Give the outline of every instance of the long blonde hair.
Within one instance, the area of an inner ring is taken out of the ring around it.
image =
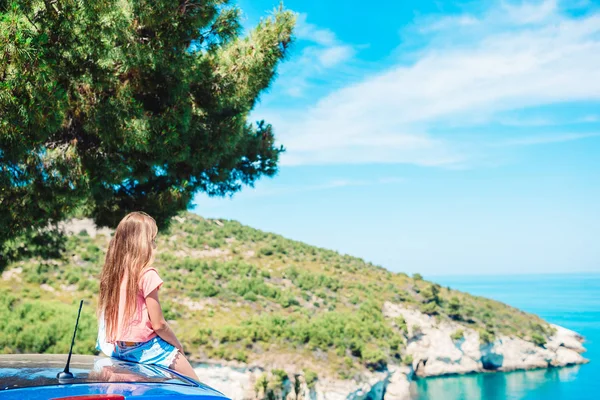
[[[114,342],[117,338],[121,281],[127,278],[124,321],[132,321],[137,305],[138,284],[142,272],[150,266],[154,260],[154,243],[158,230],[155,220],[147,214],[142,212],[132,212],[124,217],[118,225],[109,245],[101,275],[100,284],[100,293],[98,305],[98,314],[104,318],[106,337],[109,342]]]

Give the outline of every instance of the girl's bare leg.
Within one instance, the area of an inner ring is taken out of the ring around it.
[[[194,380],[199,381],[199,379],[194,370],[184,355],[179,352],[178,353],[172,365],[171,364],[171,369]]]

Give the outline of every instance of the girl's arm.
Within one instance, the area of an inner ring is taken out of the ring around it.
[[[149,316],[153,329],[157,334],[161,338],[175,347],[184,355],[183,347],[166,321],[163,315],[162,309],[159,302],[158,295],[158,288],[150,293],[146,298],[146,304]]]

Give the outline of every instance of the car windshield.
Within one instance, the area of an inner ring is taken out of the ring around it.
[[[154,366],[131,363],[106,357],[80,356],[74,355],[71,360],[70,371],[74,376],[74,380],[68,382],[69,384],[126,382],[127,383],[162,383],[194,386],[190,382],[164,369]],[[67,355],[11,355],[0,357],[0,390],[29,387],[58,385],[65,382],[59,382],[56,375],[63,370],[67,359]]]

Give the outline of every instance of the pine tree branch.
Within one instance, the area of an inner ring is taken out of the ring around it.
[[[44,4],[47,11],[48,12],[54,17],[58,17],[58,13],[53,4],[57,3],[55,2],[57,1],[45,0],[44,0]]]
[[[35,24],[26,13],[25,16],[27,20],[28,20],[31,25],[35,28],[38,33],[39,31],[39,29]]]

